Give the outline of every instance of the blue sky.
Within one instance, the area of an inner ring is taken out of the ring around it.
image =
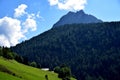
[[[120,0],[6,0],[0,0],[0,46],[6,46],[11,47],[9,46],[14,46],[22,41],[23,41],[37,35],[46,31],[50,29],[55,22],[57,22],[60,18],[61,17],[70,11],[75,11],[73,12],[83,9],[87,14],[91,14],[102,20],[106,22],[115,21],[120,21]]]

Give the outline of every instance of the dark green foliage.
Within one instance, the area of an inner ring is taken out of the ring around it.
[[[4,55],[2,53],[2,48],[0,46],[0,56]]]
[[[33,63],[32,61],[29,65],[33,67],[37,67],[37,63],[33,61]]]
[[[45,80],[49,80],[48,77],[48,75],[45,75]]]
[[[25,59],[21,56],[16,54],[15,59],[17,61],[21,63],[25,63],[24,62]]]
[[[58,73],[58,77],[61,78],[63,79],[61,80],[70,80],[71,75],[71,71],[70,68],[65,65],[63,65],[59,67],[60,66],[58,66],[54,68],[54,72]]]
[[[25,61],[25,59],[21,56],[11,51],[10,48],[4,47],[0,47],[0,56],[1,56],[7,59],[14,59],[19,62],[22,63],[26,62]],[[27,61],[27,63],[28,63],[28,62]]]
[[[54,72],[57,73],[61,72],[60,71],[60,67],[58,66],[54,68]]]
[[[95,80],[99,79],[108,80],[120,80],[120,22],[111,22],[110,23],[106,23],[86,24],[79,24],[65,25],[60,27],[54,28],[50,30],[45,32],[42,34],[35,37],[16,46],[11,48],[14,52],[18,53],[23,56],[27,56],[29,61],[35,61],[41,65],[41,67],[48,67],[51,69],[52,69],[56,66],[64,63],[70,66],[72,72],[76,77],[79,80],[88,80],[90,79]]]
[[[2,50],[2,56],[8,59],[14,59],[15,56],[14,53],[11,52],[9,48],[5,47],[3,47]]]
[[[71,75],[71,71],[69,67],[65,66],[61,66],[59,72],[58,73],[58,77],[61,78],[63,79],[61,80],[70,80]]]
[[[29,62],[27,56],[22,56],[23,60],[23,64],[28,65],[29,65]]]

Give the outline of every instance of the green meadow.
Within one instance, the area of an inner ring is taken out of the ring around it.
[[[0,80],[46,80],[45,75],[49,76],[48,77],[48,80],[60,80],[62,79],[58,78],[56,73],[48,71],[44,71],[40,69],[32,67],[19,63],[14,60],[9,60],[2,57],[0,57]],[[73,78],[72,80],[74,80]]]

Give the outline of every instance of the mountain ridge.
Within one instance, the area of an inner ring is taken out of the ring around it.
[[[53,25],[53,29],[55,27],[61,26],[67,24],[73,24],[86,23],[99,23],[104,22],[102,20],[98,19],[92,15],[88,14],[87,14],[82,10],[75,12],[70,12],[72,11],[69,12],[65,15],[61,17],[59,21],[58,21]]]

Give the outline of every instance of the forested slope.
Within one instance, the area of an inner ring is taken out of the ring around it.
[[[16,46],[11,48],[13,51],[18,53],[23,56],[25,56],[27,57],[29,61],[36,61],[42,67],[48,67],[51,69],[52,69],[56,66],[64,63],[71,67],[72,71],[72,73],[76,76],[78,80],[120,80],[120,22],[104,22],[106,23],[86,24],[76,24],[66,25],[59,27],[54,28],[39,35],[27,41],[21,43]]]

